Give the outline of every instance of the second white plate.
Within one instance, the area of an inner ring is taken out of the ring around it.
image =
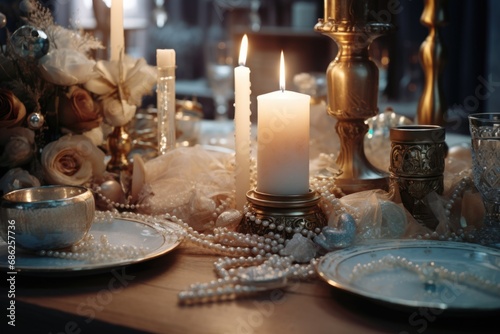
[[[375,244],[361,245],[329,253],[318,262],[317,269],[320,277],[334,287],[381,302],[411,307],[424,307],[436,309],[446,309],[459,311],[470,310],[485,311],[500,310],[500,251],[495,249],[474,244],[442,241],[402,240],[396,241],[379,242]],[[411,269],[428,267],[431,262],[436,269],[447,271],[448,278],[454,271],[460,278],[454,279],[442,279],[436,278],[433,284],[423,281],[417,272]],[[410,261],[409,269],[399,265],[377,265],[380,261],[385,264],[389,258],[398,258],[397,262]],[[474,274],[479,280],[470,279],[469,274]]]

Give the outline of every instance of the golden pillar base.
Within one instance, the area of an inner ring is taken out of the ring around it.
[[[245,210],[245,214],[239,226],[239,232],[252,234],[265,235],[270,233],[279,234],[286,239],[291,239],[295,233],[305,233],[302,231],[319,233],[323,227],[327,225],[327,219],[323,212],[318,204],[321,198],[317,192],[310,191],[306,194],[302,195],[275,195],[262,193],[255,190],[250,190],[246,195],[248,200]]]

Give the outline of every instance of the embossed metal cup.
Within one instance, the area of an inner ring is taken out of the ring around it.
[[[390,165],[391,179],[397,183],[402,201],[404,206],[418,222],[432,229],[437,226],[438,221],[425,199],[432,191],[442,195],[443,189],[443,175],[445,163],[446,148],[445,141],[445,130],[442,126],[428,125],[406,125],[394,127],[390,129],[391,150]]]
[[[480,193],[485,207],[484,226],[497,228],[496,233],[500,232],[500,113],[469,114],[469,121],[471,137],[472,151],[473,180],[476,187]],[[495,237],[500,241],[500,234]]]
[[[41,186],[16,190],[3,195],[0,205],[0,235],[6,242],[23,248],[31,250],[40,250],[59,249],[71,246],[81,240],[88,232],[93,222],[95,210],[94,198],[92,192],[86,188],[77,186]]]

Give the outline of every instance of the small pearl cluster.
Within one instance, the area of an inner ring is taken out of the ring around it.
[[[178,297],[181,304],[192,304],[234,299],[238,297],[253,293],[286,287],[289,280],[303,280],[310,279],[316,276],[314,268],[315,260],[306,265],[293,264],[293,257],[281,257],[277,255],[273,255],[268,258],[258,255],[254,257],[225,258],[219,259],[215,264],[215,271],[219,278],[207,283],[200,283],[192,284],[188,290],[180,292]]]
[[[472,180],[470,177],[466,176],[460,181],[452,193],[445,207],[445,214],[447,221],[448,225],[450,222],[451,210],[453,207],[456,201],[461,199],[463,196],[464,191],[472,185]]]
[[[141,204],[140,203],[134,204],[130,204],[131,198],[131,196],[128,197],[126,203],[123,203],[115,202],[105,196],[101,191],[102,190],[100,186],[94,186],[93,190],[108,206],[123,210],[133,210],[138,209],[145,208],[149,207],[149,203]]]
[[[397,268],[401,268],[417,274],[420,280],[424,285],[425,290],[431,292],[435,291],[436,285],[441,281],[448,281],[454,283],[462,284],[468,286],[490,293],[500,294],[500,282],[495,282],[489,279],[487,279],[468,271],[460,272],[452,271],[442,266],[438,266],[432,261],[427,263],[419,264],[413,262],[403,257],[395,256],[389,254],[380,259],[364,264],[359,263],[354,266],[349,277],[352,283],[364,276],[388,270],[392,270]]]

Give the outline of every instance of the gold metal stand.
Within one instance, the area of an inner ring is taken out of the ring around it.
[[[364,137],[368,130],[365,120],[378,114],[378,85],[379,75],[377,66],[369,57],[368,48],[374,39],[392,30],[394,26],[388,22],[377,22],[376,18],[381,10],[387,10],[378,1],[358,0],[327,0],[325,4],[325,17],[319,20],[315,30],[330,37],[337,43],[339,50],[337,57],[330,63],[327,70],[328,96],[328,114],[338,119],[336,130],[340,139],[341,148],[337,161],[342,173],[336,180],[336,184],[347,194],[372,189],[381,189],[388,190],[389,180],[389,175],[373,166],[367,159],[364,152]]]
[[[327,219],[318,204],[320,200],[319,194],[312,191],[303,195],[276,195],[261,193],[251,189],[247,194],[247,203],[243,219],[239,226],[239,232],[265,235],[270,233],[279,234],[286,239],[291,239],[295,233],[305,230],[318,233],[327,223]]]
[[[132,146],[132,141],[131,137],[128,132],[128,126],[120,126],[114,128],[113,132],[108,136],[108,147],[111,158],[107,165],[107,171],[117,173],[128,169],[130,165],[128,158],[128,154],[131,150]]]
[[[442,125],[445,123],[444,118],[447,108],[442,85],[442,71],[446,62],[446,51],[442,43],[440,35],[439,28],[447,24],[447,15],[446,8],[448,0],[425,0],[425,6],[420,20],[422,24],[429,28],[429,35],[422,44],[419,53],[420,61],[424,71],[425,79],[423,90],[418,106],[417,113],[417,123],[424,125]]]

